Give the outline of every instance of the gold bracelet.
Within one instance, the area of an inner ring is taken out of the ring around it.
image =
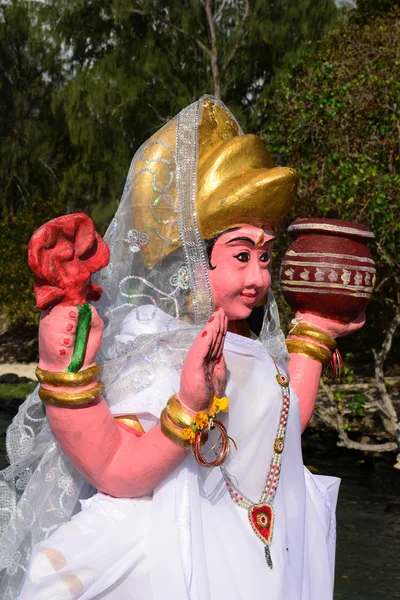
[[[93,388],[79,392],[62,392],[50,390],[42,387],[39,388],[39,396],[43,403],[63,407],[74,407],[87,405],[94,401],[104,390],[104,385],[102,382],[98,382]]]
[[[302,355],[317,361],[321,363],[325,368],[331,360],[331,352],[325,348],[316,345],[310,342],[288,339],[290,340],[286,340],[286,345],[289,353],[294,353]]]
[[[299,323],[291,330],[290,335],[292,335],[300,337],[304,336],[313,339],[319,343],[324,345],[332,351],[336,349],[337,345],[336,341],[328,334],[319,329],[311,324],[305,323]]]
[[[95,381],[100,374],[102,369],[96,364],[76,373],[72,372],[54,372],[45,370],[37,367],[35,373],[38,380],[41,384],[46,384],[54,386],[81,386]]]
[[[166,408],[169,419],[176,425],[180,427],[190,427],[193,422],[193,418],[188,413],[184,411],[180,402],[174,394],[168,401]]]
[[[161,413],[160,420],[161,429],[164,435],[170,439],[174,443],[186,448],[191,446],[191,442],[183,437],[182,429],[174,424],[168,417],[167,409],[165,407]]]

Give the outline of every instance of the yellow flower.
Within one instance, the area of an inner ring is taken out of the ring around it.
[[[193,421],[197,428],[201,430],[205,428],[208,424],[209,420],[207,413],[200,411],[194,416]]]
[[[187,440],[191,443],[192,445],[195,439],[195,435],[194,431],[190,428],[184,428],[182,431],[182,435],[183,439]]]
[[[227,412],[229,407],[229,402],[228,398],[225,396],[221,398],[218,398],[214,397],[214,400],[213,405],[211,411],[212,413],[221,411],[223,412]]]

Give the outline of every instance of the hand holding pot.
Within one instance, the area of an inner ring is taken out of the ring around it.
[[[363,311],[351,322],[346,322],[338,321],[324,317],[323,316],[310,313],[304,313],[297,311],[295,315],[296,320],[300,323],[309,323],[314,325],[326,332],[335,339],[349,335],[360,329],[364,326],[366,319],[365,311]]]
[[[328,321],[337,321],[337,337],[347,334],[361,326],[363,312],[372,294],[376,276],[376,271],[373,259],[367,247],[367,242],[374,240],[374,235],[365,225],[351,222],[326,219],[300,219],[291,225],[288,231],[295,239],[282,259],[281,280],[283,295],[293,310],[303,313],[311,313]],[[341,323],[354,324],[349,328],[338,326]]]

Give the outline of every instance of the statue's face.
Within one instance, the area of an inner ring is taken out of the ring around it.
[[[215,307],[223,308],[229,320],[239,320],[247,318],[255,306],[267,293],[271,285],[271,280],[269,268],[271,258],[272,244],[274,237],[271,231],[267,232],[256,226],[246,225],[235,230],[224,233],[216,241],[211,253],[210,262],[211,268],[208,273]]]

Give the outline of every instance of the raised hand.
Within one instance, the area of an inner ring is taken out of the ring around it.
[[[179,397],[183,404],[195,411],[203,410],[207,411],[212,403],[213,396],[222,397],[225,391],[227,374],[225,361],[223,355],[223,350],[228,324],[228,320],[223,309],[217,309],[197,337],[184,362],[181,378]]]
[[[68,306],[58,305],[49,311],[42,311],[39,327],[39,367],[46,370],[53,371],[65,371],[71,361],[74,348],[76,330],[78,322],[78,308],[75,306]],[[95,308],[91,305],[92,317],[84,362],[81,369],[83,369],[95,362],[95,357],[100,347],[104,325]]]

